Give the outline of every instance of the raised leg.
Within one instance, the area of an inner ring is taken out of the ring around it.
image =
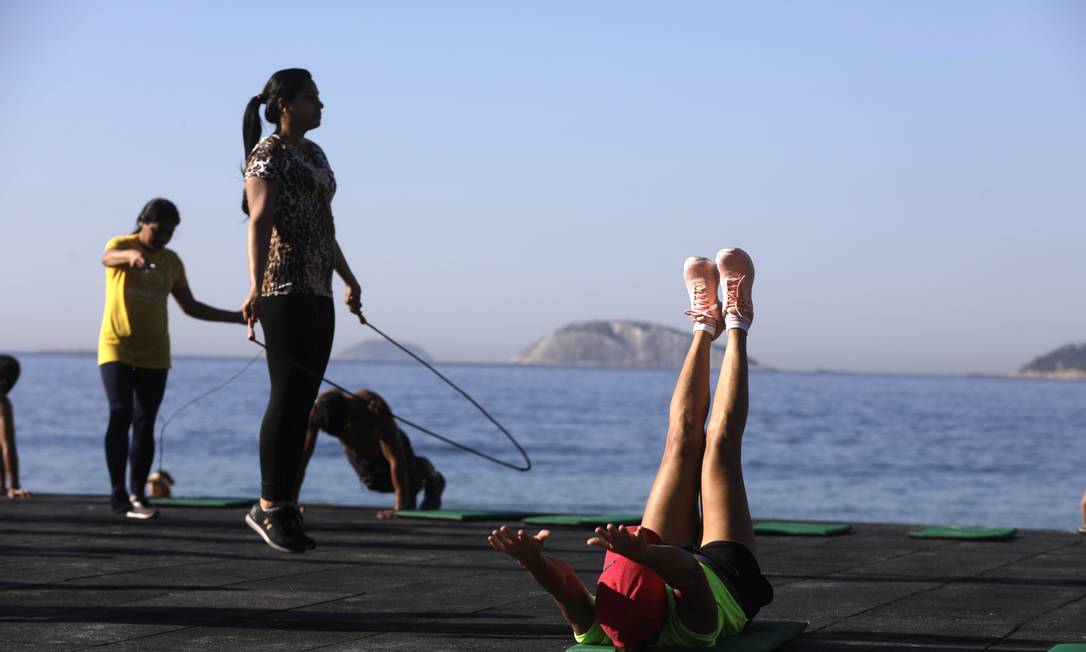
[[[643,512],[642,525],[654,531],[668,544],[679,546],[697,544],[699,527],[698,502],[702,456],[705,445],[705,420],[708,412],[709,390],[709,358],[712,334],[699,329],[694,335],[671,399],[667,437],[658,470]]]
[[[735,328],[727,330],[727,348],[714,398],[706,436],[706,447],[701,473],[703,531],[701,544],[722,540],[742,543],[757,557],[755,540],[742,471],[741,445],[749,407],[748,389],[747,334],[743,329]]]

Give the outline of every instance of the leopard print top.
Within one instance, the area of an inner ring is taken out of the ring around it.
[[[260,294],[264,296],[295,294],[309,294],[332,297],[331,280],[336,258],[335,228],[330,203],[336,189],[335,179],[324,152],[316,144],[304,139],[298,148],[288,144],[275,133],[260,141],[251,152],[245,168],[245,178],[254,177],[278,182],[279,190],[275,211],[267,263]]]

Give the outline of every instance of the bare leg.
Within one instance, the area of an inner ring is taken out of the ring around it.
[[[703,533],[701,544],[721,540],[738,542],[747,547],[757,557],[753,528],[742,474],[741,443],[749,407],[746,332],[737,328],[727,330],[727,348],[714,398],[706,438],[706,447],[701,477],[702,491]]]
[[[685,546],[697,543],[699,524],[697,499],[699,493],[700,471],[705,443],[705,420],[708,412],[709,390],[709,355],[712,338],[706,331],[696,331],[675,387],[670,406],[667,438],[658,471],[644,509],[642,524],[660,535],[664,542],[672,545]]]

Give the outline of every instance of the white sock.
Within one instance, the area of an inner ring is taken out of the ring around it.
[[[735,328],[741,329],[745,332],[748,332],[752,322],[747,318],[736,315],[729,314],[725,314],[725,329],[728,330]]]
[[[716,336],[716,329],[715,324],[706,322],[707,323],[695,323],[692,331],[706,331],[711,336]]]

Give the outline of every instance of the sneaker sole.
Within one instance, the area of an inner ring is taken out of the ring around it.
[[[303,550],[295,550],[287,548],[275,543],[270,539],[259,525],[251,518],[249,514],[246,514],[245,519],[245,523],[264,540],[267,545],[278,551],[288,553],[301,553],[306,552]]]
[[[720,260],[723,254],[727,252],[732,252],[736,254],[741,254],[746,260],[750,266],[751,271],[750,275],[753,279],[756,276],[754,263],[750,255],[744,250],[740,248],[726,248],[718,251],[718,252],[714,260],[719,273],[720,267]]]
[[[146,520],[154,518],[158,515],[157,511],[150,513],[141,513],[130,511],[126,512],[126,517],[129,518],[141,520]]]

